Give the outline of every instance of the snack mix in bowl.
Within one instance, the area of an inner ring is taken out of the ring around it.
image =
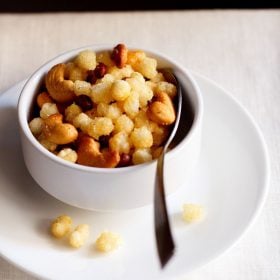
[[[176,95],[176,86],[168,82],[163,75],[157,68],[157,61],[140,50],[128,50],[125,45],[119,44],[111,51],[96,52],[89,50],[82,51],[70,62],[57,64],[52,67],[45,76],[44,82],[36,97],[36,104],[29,126],[34,136],[47,150],[68,161],[82,165],[106,168],[121,167],[139,164],[153,160],[160,155],[162,147],[168,136],[176,117],[174,102]]]

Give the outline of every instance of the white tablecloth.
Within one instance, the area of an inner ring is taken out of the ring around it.
[[[269,150],[271,158],[272,174],[269,194],[263,210],[253,227],[235,247],[218,259],[186,276],[184,280],[280,280],[280,190],[279,186],[280,180],[280,10],[238,11],[213,11],[137,12],[117,13],[92,13],[5,15],[0,14],[0,93],[17,82],[27,77],[40,65],[60,52],[81,46],[96,43],[115,43],[124,42],[131,45],[155,48],[173,57],[188,67],[214,80],[234,95],[246,107],[256,120],[264,134]],[[34,279],[0,258],[0,279]]]

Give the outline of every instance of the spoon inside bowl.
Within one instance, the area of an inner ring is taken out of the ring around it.
[[[157,161],[156,177],[155,181],[154,198],[154,212],[155,232],[157,245],[157,249],[162,269],[165,266],[174,253],[175,247],[170,227],[166,204],[164,186],[164,158],[169,146],[175,135],[178,128],[180,118],[181,114],[182,102],[182,94],[180,85],[177,79],[171,71],[171,70],[163,68],[165,69],[160,69],[160,71],[163,75],[167,81],[175,85],[177,89],[177,106],[176,119],[172,130],[164,146],[161,154]]]

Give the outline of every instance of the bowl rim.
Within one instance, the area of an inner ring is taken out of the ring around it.
[[[33,88],[38,85],[32,85],[34,79],[37,77],[43,78],[46,72],[54,65],[65,62],[68,60],[72,59],[80,52],[88,49],[96,52],[112,50],[115,45],[111,44],[91,44],[81,47],[72,49],[61,53],[52,58],[47,61],[34,71],[32,75],[28,78],[21,92],[18,100],[17,109],[18,120],[21,131],[23,132],[25,136],[35,149],[39,151],[44,156],[54,162],[67,168],[75,169],[82,172],[99,173],[120,173],[133,172],[133,170],[137,169],[147,168],[148,166],[156,164],[156,159],[152,160],[152,161],[140,164],[117,168],[105,168],[86,166],[66,161],[49,151],[41,145],[32,133],[29,127],[27,118],[26,117],[26,109],[24,105],[23,106],[25,100],[29,95],[29,87]],[[200,89],[189,70],[172,58],[155,49],[143,48],[128,45],[128,50],[141,50],[153,57],[159,58],[169,64],[173,65],[183,73],[190,83],[197,99],[197,105],[194,109],[194,119],[188,132],[184,138],[172,149],[166,154],[166,159],[175,157],[191,139],[197,129],[201,126],[203,115],[203,101]],[[32,89],[32,91],[32,97],[34,94]],[[60,63],[55,61],[60,60]]]

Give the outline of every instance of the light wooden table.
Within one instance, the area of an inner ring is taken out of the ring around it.
[[[155,48],[170,55],[186,66],[214,80],[234,95],[249,111],[256,120],[264,134],[270,152],[272,171],[270,190],[264,209],[254,225],[241,241],[232,249],[220,258],[186,276],[184,280],[280,280],[280,187],[280,23],[280,10],[238,11],[191,11],[115,13],[92,13],[5,15],[0,14],[0,93],[17,82],[29,76],[38,66],[58,53],[72,48],[95,43],[112,43],[124,42],[132,45]],[[34,279],[0,258],[0,279]]]

